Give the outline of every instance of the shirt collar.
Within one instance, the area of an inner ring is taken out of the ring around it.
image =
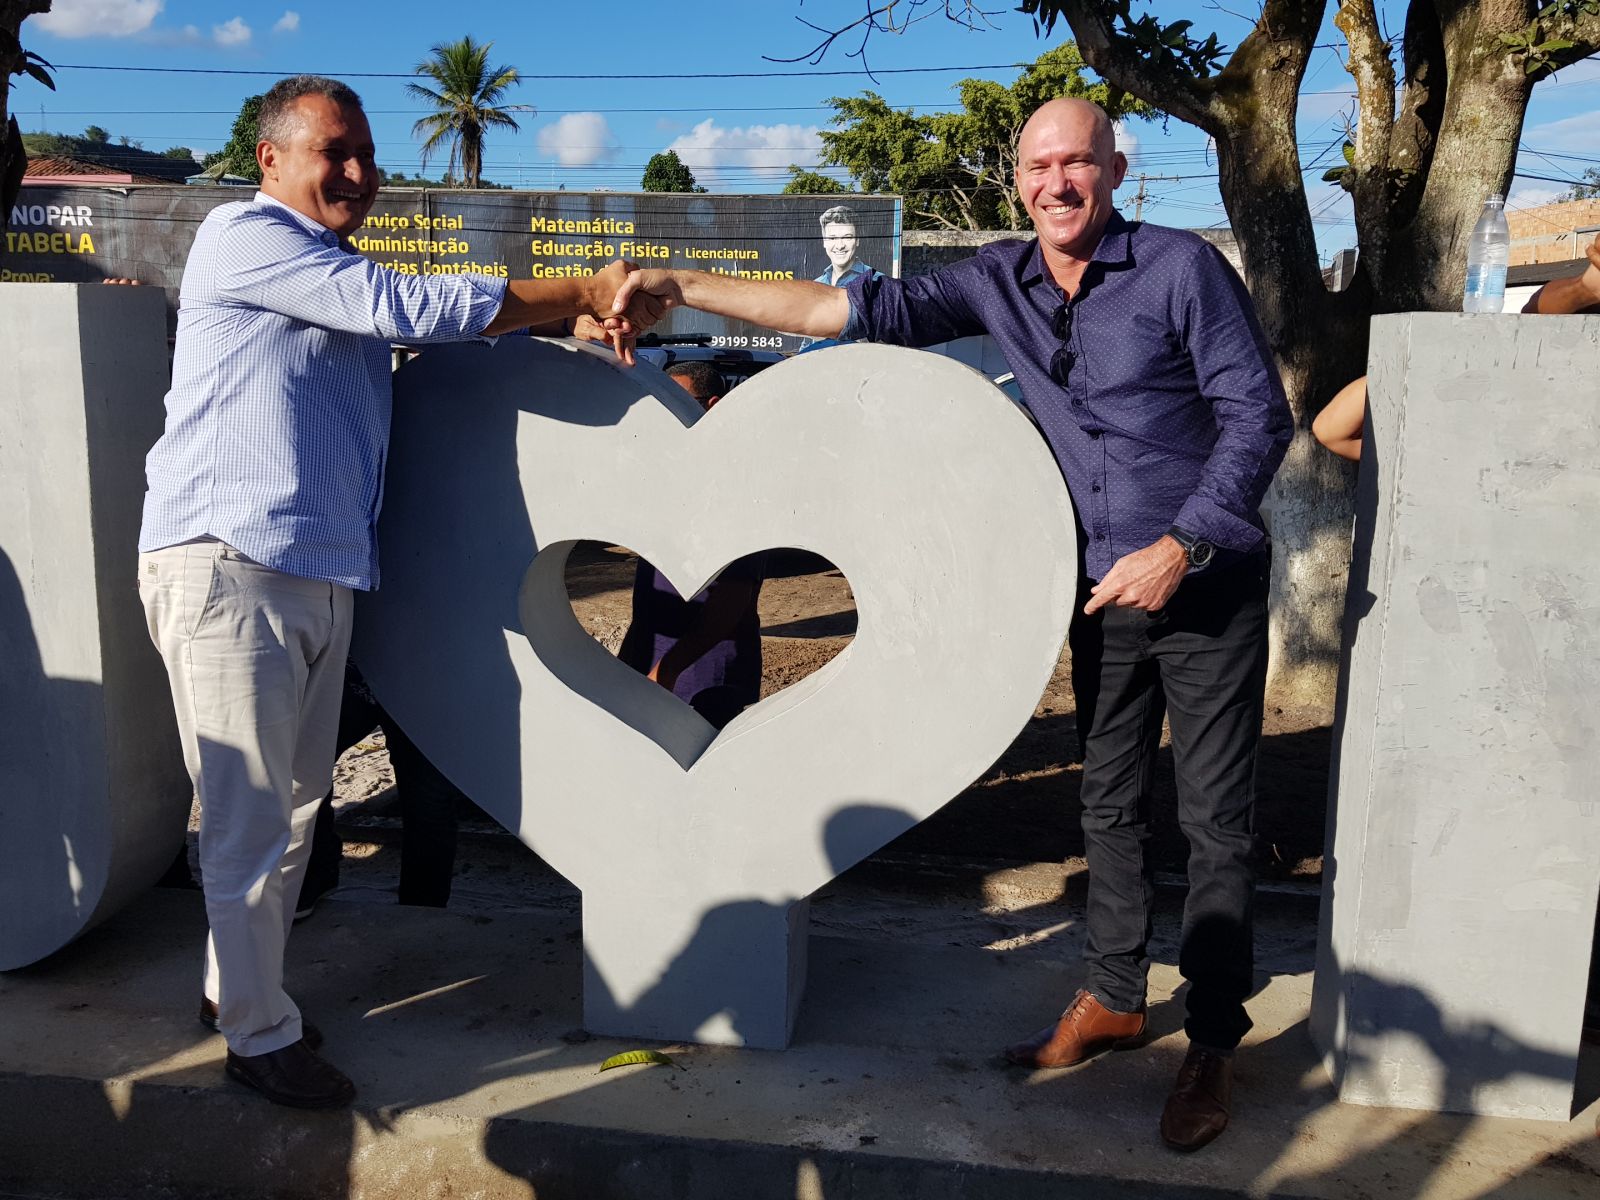
[[[279,200],[258,189],[253,200],[255,204],[275,207],[290,216],[313,236],[328,244],[342,244],[343,240],[332,230]]]
[[[1131,241],[1133,225],[1124,219],[1119,212],[1113,209],[1090,261],[1108,264],[1122,264],[1131,261]],[[1019,282],[1025,287],[1041,280],[1047,275],[1040,245],[1036,236],[1031,252],[1023,261]]]

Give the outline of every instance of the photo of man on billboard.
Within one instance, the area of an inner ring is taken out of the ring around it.
[[[814,281],[842,288],[860,276],[876,274],[875,269],[855,257],[859,244],[856,214],[845,205],[835,205],[824,211],[819,218],[823,246],[830,263],[829,267]]]

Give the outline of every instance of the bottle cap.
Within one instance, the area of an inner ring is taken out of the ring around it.
[[[1504,193],[1491,193],[1486,203],[1503,205],[1505,200]]]

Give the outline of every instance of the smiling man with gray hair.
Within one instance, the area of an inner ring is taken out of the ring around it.
[[[281,81],[267,92],[259,112],[261,188],[252,201],[220,205],[201,224],[185,268],[164,433],[148,456],[138,581],[150,632],[167,666],[186,763],[201,802],[200,861],[210,933],[200,1019],[220,1029],[228,1043],[226,1073],[277,1103],[312,1108],[345,1105],[355,1096],[352,1082],[315,1052],[320,1040],[283,989],[283,957],[318,801],[330,790],[353,591],[378,585],[375,527],[380,507],[390,424],[390,346],[469,339],[593,313],[609,319],[621,354],[627,336],[661,311],[653,299],[610,318],[612,297],[633,265],[617,261],[588,278],[511,280],[469,274],[410,276],[382,268],[356,254],[348,239],[364,222],[380,186],[372,136],[357,93],[338,81],[303,75]]]

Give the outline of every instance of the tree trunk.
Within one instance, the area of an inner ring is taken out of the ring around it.
[[[0,235],[5,233],[25,161],[25,155],[20,138],[20,131],[9,116],[8,97],[11,78],[21,71],[24,59],[20,38],[21,24],[26,17],[50,11],[50,0],[0,0]],[[5,239],[0,236],[0,260],[5,256]]]
[[[1391,230],[1382,276],[1375,291],[1375,312],[1458,309],[1465,275],[1466,241],[1490,191],[1506,194],[1511,183],[1526,107],[1533,86],[1519,61],[1506,53],[1498,35],[1504,31],[1485,19],[1479,10],[1470,8],[1439,30],[1440,46],[1448,82],[1423,190],[1414,216],[1403,227]]]
[[[1310,433],[1311,421],[1336,390],[1364,371],[1369,295],[1364,278],[1337,296],[1324,287],[1291,124],[1278,127],[1244,125],[1218,141],[1220,183],[1255,306],[1277,363],[1295,422],[1295,436],[1263,506],[1274,544],[1269,683],[1275,701],[1322,707],[1330,706],[1336,685],[1349,548],[1353,471],[1318,445]]]
[[[1295,436],[1263,505],[1273,542],[1269,685],[1275,701],[1330,709],[1336,686],[1349,546],[1353,472],[1314,442],[1310,423],[1331,394],[1365,369],[1369,293],[1363,281],[1335,297],[1324,286],[1297,143],[1295,117],[1298,93],[1320,20],[1314,5],[1295,10],[1279,4],[1277,12],[1240,45],[1207,100],[1206,116],[1217,145],[1220,189],[1240,250],[1243,272],[1280,373],[1295,423]]]

